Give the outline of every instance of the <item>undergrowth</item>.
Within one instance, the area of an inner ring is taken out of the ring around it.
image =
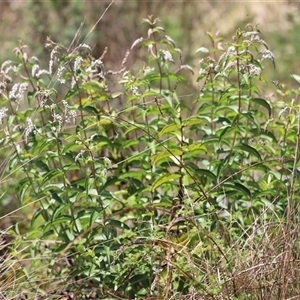
[[[15,49],[16,60],[2,63],[0,75],[1,165],[1,204],[17,203],[14,211],[4,214],[1,220],[6,229],[1,232],[0,299],[297,299],[299,295],[299,200],[298,159],[300,126],[298,89],[289,89],[279,82],[269,82],[263,76],[264,67],[275,68],[275,58],[255,26],[248,25],[245,30],[237,30],[232,40],[227,42],[210,33],[211,49],[200,47],[196,52],[200,64],[194,67],[184,64],[184,54],[152,16],[144,20],[148,27],[147,35],[133,42],[118,70],[105,70],[105,49],[101,58],[95,59],[90,47],[83,42],[69,47],[48,39],[46,45],[50,54],[48,70],[40,68],[39,61],[23,43]],[[128,58],[133,51],[139,51],[144,60],[128,65]],[[196,86],[199,93],[187,93]],[[293,75],[296,82],[300,83],[300,76]],[[265,97],[262,91],[268,91],[271,96]]]

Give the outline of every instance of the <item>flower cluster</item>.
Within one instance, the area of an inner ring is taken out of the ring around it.
[[[41,131],[37,129],[35,125],[33,123],[32,119],[29,117],[27,117],[26,120],[26,125],[24,133],[25,134],[26,142],[28,141],[28,136],[32,133],[37,133],[35,132],[41,133]]]
[[[2,124],[4,119],[7,117],[7,113],[8,109],[5,107],[3,108],[1,108],[0,111],[0,123]]]
[[[76,119],[77,115],[75,110],[71,110],[69,109],[69,105],[67,101],[63,100],[62,99],[62,103],[64,107],[64,114],[65,122],[68,123],[69,123],[73,122],[75,124],[76,123]]]
[[[10,92],[9,93],[9,98],[12,100],[19,100],[23,97],[24,93],[27,89],[28,85],[28,83],[24,82],[26,83],[15,83],[12,88]]]

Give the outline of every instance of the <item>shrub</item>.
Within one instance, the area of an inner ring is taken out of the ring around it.
[[[2,248],[5,256],[0,265],[3,271],[0,291],[4,298],[53,298],[64,295],[72,299],[284,299],[298,295],[299,279],[297,167],[299,136],[298,90],[287,90],[280,82],[268,87],[263,75],[263,65],[267,59],[275,66],[273,55],[257,28],[249,25],[245,31],[238,29],[231,42],[225,43],[220,37],[207,33],[212,45],[211,49],[200,47],[197,51],[200,66],[194,67],[184,64],[184,54],[153,17],[144,20],[149,26],[147,37],[136,40],[117,70],[105,70],[105,51],[99,59],[95,59],[89,46],[82,43],[70,49],[48,39],[46,46],[50,51],[49,70],[41,69],[37,58],[31,55],[24,44],[15,49],[18,62],[5,61],[1,66],[2,185],[7,192],[2,194],[2,202],[15,198],[20,202],[22,214],[15,224],[3,234],[3,238],[13,238],[13,243]],[[127,67],[127,59],[132,51],[145,51],[145,61]],[[265,97],[260,90],[275,89],[277,98]],[[198,86],[198,94],[188,92],[194,84]],[[292,75],[297,82],[300,77]]]

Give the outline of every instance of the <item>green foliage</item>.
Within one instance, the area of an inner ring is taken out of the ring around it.
[[[129,51],[117,71],[105,69],[105,53],[98,59],[93,59],[89,45],[81,44],[69,49],[48,39],[47,46],[50,51],[49,70],[42,69],[35,57],[28,56],[25,44],[15,50],[18,62],[5,61],[1,68],[1,142],[6,155],[2,155],[3,164],[2,185],[7,192],[2,195],[3,200],[16,196],[30,222],[19,221],[8,233],[21,238],[15,238],[4,268],[7,274],[14,261],[17,266],[11,277],[7,276],[1,282],[8,282],[0,292],[11,298],[24,293],[30,298],[38,293],[49,298],[64,292],[76,295],[76,299],[231,299],[285,299],[298,293],[298,239],[291,232],[298,232],[298,188],[297,173],[299,134],[298,90],[285,90],[280,83],[270,86],[276,89],[278,100],[265,97],[259,89],[268,84],[263,76],[263,60],[270,60],[275,67],[274,58],[256,27],[249,26],[245,32],[238,29],[232,41],[222,47],[213,47],[222,40],[208,33],[213,46],[209,49],[201,47],[196,51],[201,60],[196,68],[184,64],[183,53],[159,25],[157,19],[150,17],[144,20],[149,29],[146,37],[135,40],[130,51],[144,51],[147,58],[141,66],[127,66]],[[186,95],[192,80],[199,86],[198,94]],[[291,269],[294,273],[289,282],[281,282]],[[280,267],[288,262],[288,268]]]

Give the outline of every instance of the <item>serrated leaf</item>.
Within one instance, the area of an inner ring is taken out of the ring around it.
[[[163,184],[168,183],[169,183],[174,180],[179,178],[183,175],[177,174],[163,174],[163,175],[156,179],[152,185],[151,190],[152,188],[152,192],[153,191]]]

